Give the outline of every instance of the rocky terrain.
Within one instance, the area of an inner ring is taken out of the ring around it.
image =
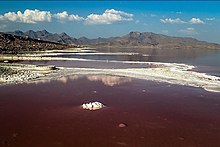
[[[26,32],[19,31],[9,32],[7,33],[18,36],[27,37],[34,39],[52,42],[77,46],[88,46],[98,48],[108,47],[109,48],[149,48],[170,49],[220,49],[220,45],[219,44],[204,42],[206,41],[200,41],[196,39],[187,37],[173,37],[160,34],[156,34],[151,32],[130,32],[129,34],[119,37],[102,38],[100,37],[95,39],[91,39],[84,37],[78,38],[78,39],[71,37],[65,33],[57,34],[58,33],[53,34],[46,31],[47,30],[37,31],[30,30]]]
[[[54,33],[54,34],[47,31],[46,30],[38,31],[34,32],[36,31],[31,30],[24,32],[17,30],[13,32],[8,32],[6,33],[18,36],[27,37],[34,39],[46,41],[58,43],[65,44],[69,44],[74,45],[79,44],[77,39],[71,37],[65,33],[64,32],[60,34]]]
[[[63,44],[40,40],[31,38],[27,36],[25,37],[14,35],[4,33],[0,33],[0,53],[20,53],[26,51],[38,51],[43,50],[60,49],[65,49],[71,47],[72,45]]]
[[[219,44],[204,42],[206,41],[200,41],[196,39],[192,38],[177,37],[173,37],[160,34],[157,34],[149,32],[142,32],[144,33],[138,32],[130,32],[130,33],[126,35],[121,37],[111,38],[108,40],[101,41],[97,43],[95,43],[89,44],[98,47],[104,47],[102,46],[109,47],[133,48],[150,48],[169,49],[220,49],[220,45]]]

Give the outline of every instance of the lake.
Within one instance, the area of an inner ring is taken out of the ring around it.
[[[27,146],[38,147],[51,146],[55,147],[72,146],[121,147],[119,146],[142,147],[150,146],[159,147],[184,147],[188,146],[193,147],[197,147],[220,146],[220,93],[210,92],[200,88],[163,83],[118,76],[108,75],[73,75],[52,80],[36,81],[35,83],[10,85],[0,86],[0,142],[2,146],[11,146],[22,147]],[[22,61],[21,63],[54,65],[58,66],[73,67],[116,68],[134,68],[141,67],[144,65],[134,64],[125,65],[121,63],[109,62],[111,60],[171,62],[184,63],[191,64],[197,66],[195,70],[219,76],[220,55],[220,51],[183,51],[177,50],[173,51],[151,50],[146,51],[140,48],[141,54],[135,55],[94,55],[70,55],[62,57],[102,60],[106,60],[106,62],[94,61]],[[96,101],[102,102],[106,107],[102,109],[94,111],[84,110],[80,107],[83,103],[91,102]],[[99,49],[98,52],[116,52],[123,51],[118,49],[112,50]],[[121,123],[125,124],[125,127],[118,127]],[[142,53],[149,56],[141,56]],[[129,50],[131,53],[135,50]]]

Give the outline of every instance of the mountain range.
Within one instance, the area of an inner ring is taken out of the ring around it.
[[[187,37],[173,37],[165,35],[153,33],[151,32],[130,32],[129,34],[119,37],[102,38],[100,37],[95,39],[91,39],[84,37],[79,38],[75,38],[71,37],[65,33],[64,32],[60,34],[55,33],[55,34],[49,32],[45,30],[40,31],[36,31],[30,30],[26,32],[23,32],[18,30],[13,32],[8,32],[6,33],[18,36],[27,37],[34,39],[47,41],[64,44],[73,45],[83,46],[100,47],[107,47],[112,48],[110,47],[127,48],[150,48],[171,49],[220,49],[220,45],[215,43],[209,43],[205,41],[200,41],[196,39]]]
[[[11,54],[21,53],[27,51],[36,51],[45,50],[64,49],[73,47],[77,47],[72,45],[59,43],[42,40],[34,39],[27,36],[26,37],[15,35],[4,33],[0,32],[0,53],[13,53]]]
[[[12,35],[25,37],[28,36],[30,38],[40,40],[53,42],[57,43],[66,44],[78,44],[77,39],[71,37],[65,33],[64,32],[60,34],[54,33],[55,34],[51,33],[47,32],[49,31],[44,30],[40,31],[36,31],[36,32],[32,30],[26,31],[28,32],[23,32],[19,30],[17,30],[13,32],[7,32],[7,33]]]

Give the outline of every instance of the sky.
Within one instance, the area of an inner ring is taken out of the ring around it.
[[[36,31],[44,29],[52,33],[60,33],[65,32],[70,36],[78,38],[84,36],[89,38],[121,36],[125,35],[132,31],[147,32],[152,32],[171,36],[190,37],[210,42],[220,43],[220,2],[216,1],[209,2],[199,1],[195,2],[173,1],[163,1],[159,2],[145,1],[108,1],[104,2],[98,1],[58,1],[54,2],[48,1],[0,1],[0,32],[14,31],[17,30],[25,31],[32,30]]]

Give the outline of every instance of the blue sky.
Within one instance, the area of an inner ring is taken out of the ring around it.
[[[62,1],[54,2],[35,1],[23,2],[15,2],[0,2],[0,31],[4,32],[18,30],[26,31],[30,29],[35,30],[41,30],[45,29],[53,33],[58,33],[65,32],[71,36],[76,38],[84,36],[90,38],[120,36],[127,34],[131,31],[152,32],[174,36],[193,37],[202,40],[213,42],[220,43],[220,2],[171,2],[167,1],[157,2],[144,1],[146,2],[122,1],[114,1],[104,2],[92,1],[90,2],[86,1],[76,2],[72,1],[60,2]]]

